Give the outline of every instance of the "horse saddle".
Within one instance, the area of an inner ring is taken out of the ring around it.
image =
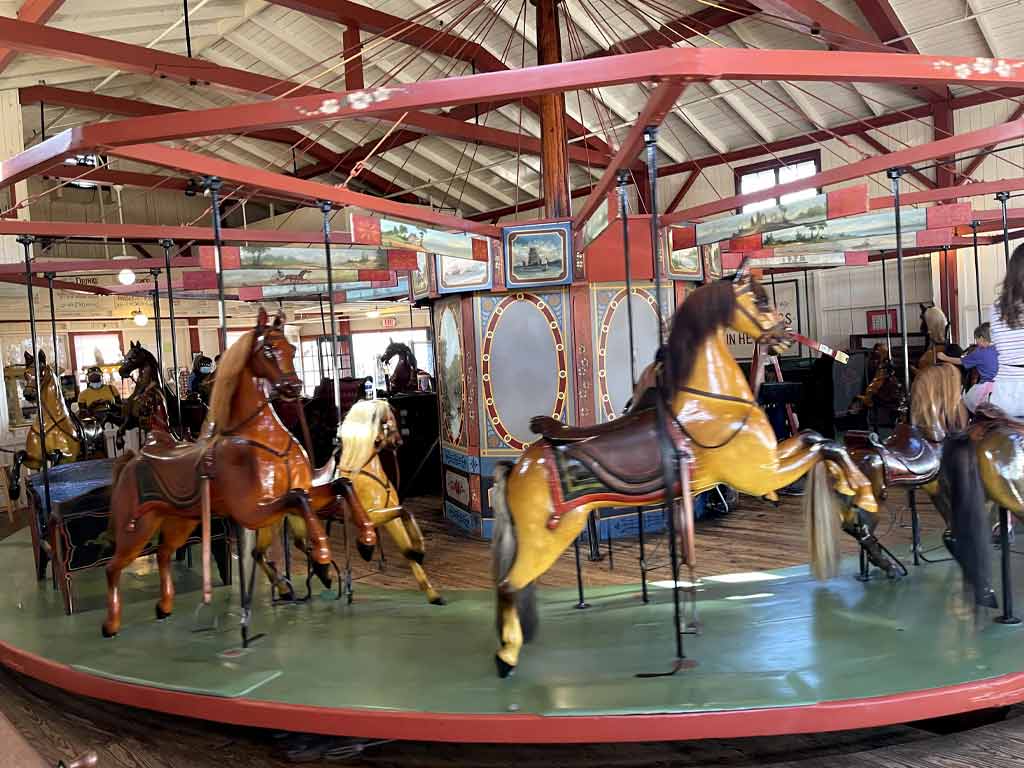
[[[199,500],[202,478],[212,476],[212,444],[205,440],[193,443],[176,441],[165,433],[155,431],[141,449],[140,469],[144,478],[149,479],[150,483],[142,482],[141,486],[150,486],[148,490],[159,492],[158,499],[169,501],[178,506],[185,507],[194,505]]]
[[[986,402],[979,405],[975,412],[971,423],[966,430],[972,440],[979,440],[994,429],[1003,428],[1018,432],[1024,432],[1024,421],[1012,417],[1000,408],[990,402]]]
[[[588,475],[596,479],[607,490],[629,496],[646,496],[663,491],[662,459],[658,435],[657,414],[654,408],[632,413],[608,423],[589,427],[569,427],[551,419],[547,421],[535,419],[530,428],[537,430],[548,440],[565,470],[568,482],[583,485]],[[670,433],[676,445],[682,445],[683,437],[676,426],[669,425]]]
[[[938,475],[942,447],[926,439],[918,427],[905,423],[899,423],[890,437],[882,442],[874,432],[852,431],[846,433],[846,445],[854,453],[874,452],[881,461],[886,486],[899,485],[916,485],[928,482]]]

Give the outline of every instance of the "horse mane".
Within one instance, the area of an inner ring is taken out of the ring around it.
[[[359,400],[352,406],[343,420],[340,430],[342,450],[338,466],[339,471],[352,473],[359,471],[369,463],[377,452],[377,439],[380,434],[382,423],[388,419],[390,406],[385,400]]]
[[[677,388],[684,386],[691,374],[696,361],[699,348],[710,335],[731,320],[736,308],[736,298],[732,281],[720,280],[698,288],[686,298],[674,315],[667,345],[665,365],[668,374],[667,381],[670,386]]]
[[[381,357],[381,361],[386,365],[395,355],[404,355],[408,364],[410,365],[414,372],[418,370],[417,360],[411,347],[401,342],[393,341],[389,343],[384,353]]]
[[[945,314],[938,306],[930,306],[923,312],[922,319],[927,331],[929,339],[940,343],[945,341],[948,322]]]
[[[918,372],[911,387],[910,399],[911,411],[911,423],[921,429],[927,439],[933,442],[942,442],[947,435],[963,431],[967,427],[969,415],[962,401],[961,392],[961,377],[958,367],[942,363],[922,369]]]
[[[253,330],[246,333],[242,336],[224,352],[215,373],[208,412],[203,432],[211,436],[217,434],[229,420],[232,401],[243,372],[247,368],[257,331]]]

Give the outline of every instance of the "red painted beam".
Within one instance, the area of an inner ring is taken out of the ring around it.
[[[688,83],[681,81],[667,81],[659,84],[649,97],[643,110],[638,116],[631,130],[623,140],[618,151],[597,183],[593,186],[589,195],[573,218],[573,229],[579,230],[595,211],[615,184],[619,170],[632,165],[644,144],[644,131],[648,126],[660,124],[686,88]]]
[[[969,183],[971,177],[978,169],[988,156],[988,153],[995,149],[995,145],[991,145],[982,148],[976,157],[972,158],[962,171],[959,183],[964,184]],[[1024,117],[1024,104],[1020,104],[1011,115],[1008,120],[1013,121]]]
[[[400,120],[417,134],[435,135],[516,152],[534,155],[541,155],[541,140],[532,136],[464,122],[441,115],[424,112],[407,112],[385,116],[385,119]],[[568,150],[569,159],[575,162],[597,166],[606,166],[611,159],[609,155],[575,145],[569,145]]]
[[[121,259],[41,259],[37,258],[32,261],[33,274],[42,274],[49,271],[58,274],[72,272],[76,273],[93,272],[109,272],[113,269],[129,269],[143,272],[153,269],[163,270],[165,265],[163,258]],[[172,256],[172,268],[195,268],[200,266],[197,257]],[[0,264],[0,275],[13,275],[24,274],[24,265],[19,263]]]
[[[63,88],[41,85],[20,89],[19,98],[22,105],[43,102],[47,104],[78,108],[105,114],[115,114],[131,116],[145,116],[164,115],[188,111],[126,98],[115,97]],[[298,152],[308,155],[324,166],[323,174],[332,170],[343,165],[345,157],[291,129],[280,128],[247,132],[249,137],[296,147]],[[423,200],[414,194],[404,193],[402,187],[366,169],[361,176],[367,186],[382,195],[403,193],[395,199],[413,204],[422,204]]]
[[[819,29],[821,39],[833,46],[845,50],[877,52],[880,47],[878,36],[871,31],[862,29],[848,19],[815,0],[750,0],[754,5],[763,11],[793,22],[795,27],[805,33],[810,29],[815,27]]]
[[[58,164],[51,167],[44,176],[62,179],[78,179],[82,181],[104,185],[120,185],[150,189],[178,190],[182,191],[186,189],[188,180],[180,177],[124,171],[117,171],[104,168],[92,168],[85,166]]]
[[[202,175],[213,176],[243,185],[251,189],[272,192],[304,202],[326,200],[341,206],[356,206],[388,215],[437,227],[454,229],[492,237],[501,237],[500,228],[433,211],[424,207],[408,205],[352,191],[346,188],[327,185],[249,167],[188,151],[156,145],[139,145],[110,148],[110,154],[145,163],[185,170]]]
[[[933,129],[933,139],[937,141],[952,136],[955,132],[955,128],[952,108],[947,100],[936,102],[932,105]],[[940,188],[947,188],[952,186],[956,183],[955,164],[954,156],[950,155],[938,158],[940,164],[936,168],[936,186]]]
[[[362,90],[365,86],[361,42],[361,34],[359,26],[350,23],[343,31],[342,37],[344,64],[346,90]]]
[[[638,34],[630,38],[614,43],[610,49],[596,51],[587,55],[587,59],[604,57],[616,53],[629,53],[645,51],[655,48],[661,48],[699,36],[713,30],[730,24],[757,13],[758,9],[743,0],[738,0],[729,4],[729,9],[719,6],[710,6],[691,14],[683,15],[665,22],[657,29]]]
[[[863,142],[867,144],[881,156],[889,155],[892,151],[883,144],[867,133],[862,133],[858,136]],[[938,186],[935,182],[917,170],[911,169],[907,173],[917,180],[928,189],[933,189]]]
[[[965,185],[955,185],[951,187],[901,194],[901,204],[909,205],[947,201],[959,197],[970,197],[988,195],[993,195],[1000,191],[1011,191],[1024,190],[1024,177],[1000,179],[992,182],[977,182]],[[869,205],[871,211],[893,207],[893,197],[888,195],[871,198]]]
[[[157,242],[162,239],[171,239],[180,245],[187,243],[213,243],[213,231],[211,227],[123,224],[101,224],[82,222],[27,220],[0,218],[0,235],[33,235],[54,240],[69,239],[122,239],[139,242]],[[323,232],[270,229],[248,229],[226,228],[221,230],[223,242],[233,243],[323,244]],[[350,233],[332,230],[331,241],[342,246],[352,244]],[[0,265],[1,272],[6,265]]]
[[[874,157],[829,170],[804,179],[745,194],[737,195],[697,206],[663,217],[665,223],[701,218],[722,212],[734,210],[750,203],[768,199],[810,187],[824,187],[881,172],[896,166],[907,166],[919,162],[945,156],[952,156],[959,152],[1024,136],[1024,118],[1013,122],[958,135],[922,145],[908,147],[880,157]],[[903,60],[909,56],[899,56]]]
[[[17,18],[24,22],[43,25],[56,13],[63,4],[65,0],[25,0],[17,12]],[[7,69],[17,55],[17,51],[10,48],[0,48],[0,73]]]

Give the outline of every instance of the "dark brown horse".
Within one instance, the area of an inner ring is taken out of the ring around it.
[[[169,563],[174,552],[181,547],[201,519],[203,486],[206,481],[213,512],[233,519],[241,542],[240,527],[258,531],[276,524],[288,513],[299,515],[305,523],[311,559],[324,566],[331,562],[329,543],[316,512],[344,501],[348,504],[359,531],[358,544],[372,551],[377,535],[346,481],[316,483],[308,455],[279,420],[266,393],[283,398],[297,398],[302,387],[293,365],[295,348],[285,339],[281,315],[271,325],[262,309],[254,330],[244,335],[223,355],[211,399],[210,412],[200,440],[195,444],[175,442],[164,433],[153,432],[138,456],[128,453],[115,464],[110,515],[116,541],[115,555],[107,566],[108,598],[103,634],[109,637],[119,632],[121,622],[120,575],[155,535],[160,534],[158,561],[162,594],[156,606],[156,617],[163,619],[173,612],[174,588]],[[247,597],[243,578],[243,642],[247,642],[251,591]]]
[[[173,404],[174,395],[165,384],[156,358],[137,341],[131,343],[118,371],[119,377],[123,380],[137,373],[135,386],[130,396],[121,404],[119,424],[115,441],[119,450],[123,450],[125,433],[130,429],[138,429],[144,434],[156,431],[171,433],[176,437],[182,437],[177,417],[178,410]]]

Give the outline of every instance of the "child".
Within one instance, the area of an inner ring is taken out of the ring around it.
[[[999,368],[998,350],[991,342],[990,324],[985,322],[974,330],[975,350],[960,358],[952,357],[938,351],[936,357],[941,361],[963,366],[967,369],[976,368],[979,374],[979,382],[970,388],[964,397],[965,406],[973,413],[980,404],[988,400],[992,390],[993,383]]]

